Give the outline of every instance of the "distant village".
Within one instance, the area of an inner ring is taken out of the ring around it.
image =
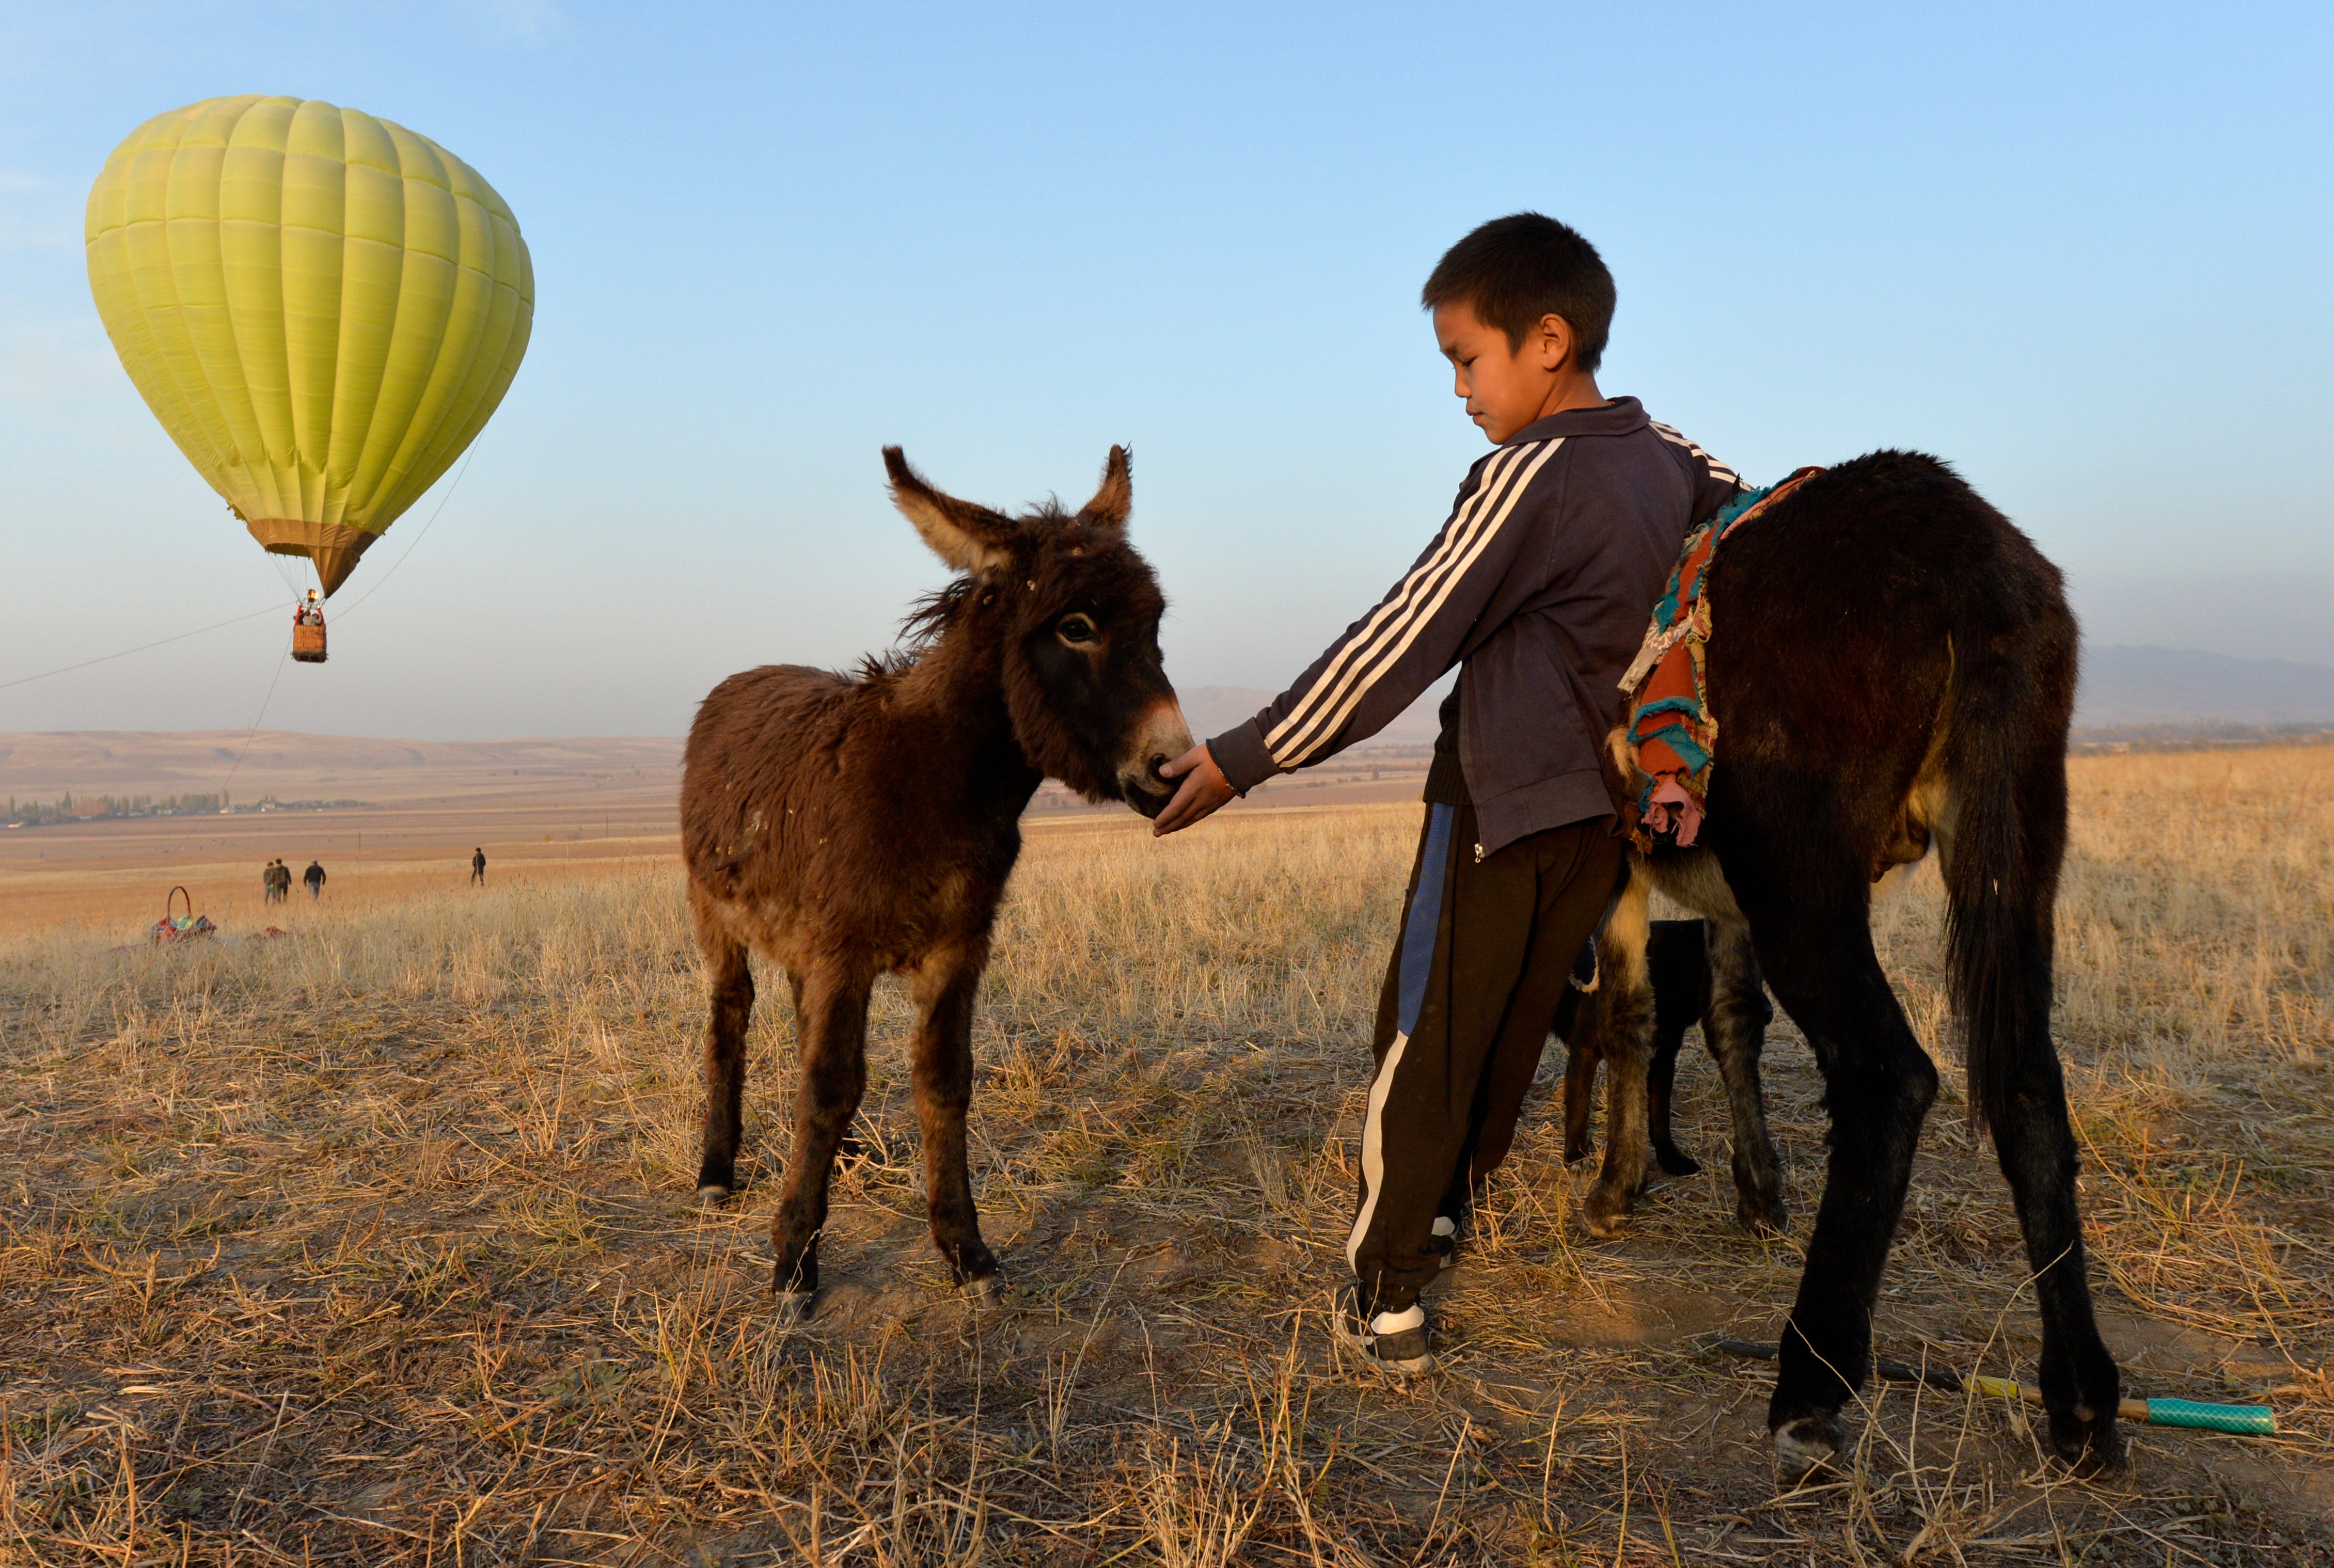
[[[19,802],[12,795],[0,826],[9,830],[117,819],[313,811],[369,806],[371,803],[352,799],[282,801],[270,794],[244,803],[233,803],[226,791],[215,794],[193,794],[158,798],[142,794],[128,796],[63,794],[53,803]]]

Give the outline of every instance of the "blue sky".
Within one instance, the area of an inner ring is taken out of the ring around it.
[[[1378,596],[1435,529],[1481,438],[1460,413],[1415,296],[1440,250],[1481,218],[1536,207],[1589,234],[1617,274],[1621,300],[1603,379],[1758,479],[1891,444],[1946,456],[2069,571],[2091,638],[2314,660],[2334,564],[2324,452],[2334,418],[2332,21],[2324,7],[1755,7],[1277,8],[642,7],[508,0],[499,5],[17,5],[0,14],[0,463],[10,478],[0,591],[0,682],[282,601],[281,578],[161,434],[120,369],[90,304],[79,235],[86,188],[115,142],[151,113],[214,94],[280,91],[349,103],[438,139],[492,179],[519,215],[539,277],[534,346],[465,475],[400,520],[338,599],[332,664],[282,671],[268,726],[414,736],[678,733],[715,679],[759,661],[837,663],[887,642],[902,607],[943,575],[883,499],[878,447],[894,440],[941,486],[998,505],[1086,493],[1111,441],[1134,447],[1137,533],[1175,603],[1165,642],[1179,683],[1277,686]],[[269,618],[0,695],[0,729],[245,727],[276,679],[285,629]]]

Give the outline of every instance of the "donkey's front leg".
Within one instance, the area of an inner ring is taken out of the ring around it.
[[[1738,1222],[1756,1236],[1781,1236],[1788,1223],[1779,1161],[1764,1112],[1760,1063],[1766,1028],[1772,1016],[1748,926],[1712,920],[1705,923],[1712,975],[1711,998],[1703,1018],[1705,1042],[1717,1063],[1726,1090],[1732,1125],[1732,1176],[1738,1190]]]
[[[972,1081],[971,1031],[975,997],[987,955],[985,944],[977,951],[948,950],[934,955],[917,974],[912,991],[920,1014],[911,1044],[912,1080],[921,1132],[929,1218],[933,1240],[958,1282],[983,1300],[992,1295],[999,1265],[981,1236],[969,1178],[966,1123]]]
[[[1648,961],[1650,884],[1634,876],[1620,896],[1597,938],[1597,961],[1601,979],[1596,1023],[1606,1077],[1606,1148],[1600,1175],[1583,1204],[1582,1221],[1594,1235],[1608,1237],[1619,1234],[1644,1182],[1649,1143],[1647,1094],[1655,1009]]]
[[[873,975],[829,959],[808,970],[799,989],[796,1027],[798,1081],[795,1136],[771,1234],[776,1259],[773,1282],[782,1316],[798,1317],[806,1313],[818,1285],[816,1246],[827,1216],[829,1187],[835,1152],[863,1098],[865,1083],[865,1024]]]

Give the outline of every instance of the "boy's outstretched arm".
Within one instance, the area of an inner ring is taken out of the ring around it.
[[[1160,768],[1163,777],[1182,779],[1172,799],[1154,821],[1154,836],[1165,835],[1200,822],[1233,798],[1236,793],[1217,765],[1204,742]]]
[[[1530,584],[1509,582],[1536,511],[1556,482],[1548,464],[1563,442],[1548,439],[1502,447],[1479,462],[1461,488],[1452,515],[1412,568],[1369,614],[1356,621],[1263,712],[1162,768],[1163,775],[1183,781],[1154,822],[1154,833],[1166,834],[1195,823],[1265,779],[1321,762],[1384,728],[1460,659],[1478,622],[1495,626],[1510,614]]]

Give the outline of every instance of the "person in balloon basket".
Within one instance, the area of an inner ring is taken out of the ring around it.
[[[323,627],[324,622],[322,601],[318,590],[312,588],[306,592],[305,599],[295,607],[295,625],[309,625]]]
[[[1494,445],[1467,473],[1450,515],[1407,573],[1262,712],[1163,767],[1179,790],[1153,823],[1157,833],[1180,832],[1273,776],[1318,764],[1379,731],[1456,666],[1423,794],[1426,810],[1401,924],[1382,990],[1359,1157],[1360,1180],[1330,1323],[1338,1345],[1380,1371],[1406,1376],[1432,1369],[1432,1334],[1420,1293],[1450,1263],[1472,1201],[1504,1155],[1574,963],[1627,871],[1601,758],[1604,738],[1621,716],[1619,685],[1687,532],[1734,497],[1735,475],[1629,398],[1606,399],[1595,380],[1616,296],[1612,277],[1591,244],[1566,225],[1527,212],[1484,224],[1451,248],[1426,280],[1422,297],[1469,416]]]

